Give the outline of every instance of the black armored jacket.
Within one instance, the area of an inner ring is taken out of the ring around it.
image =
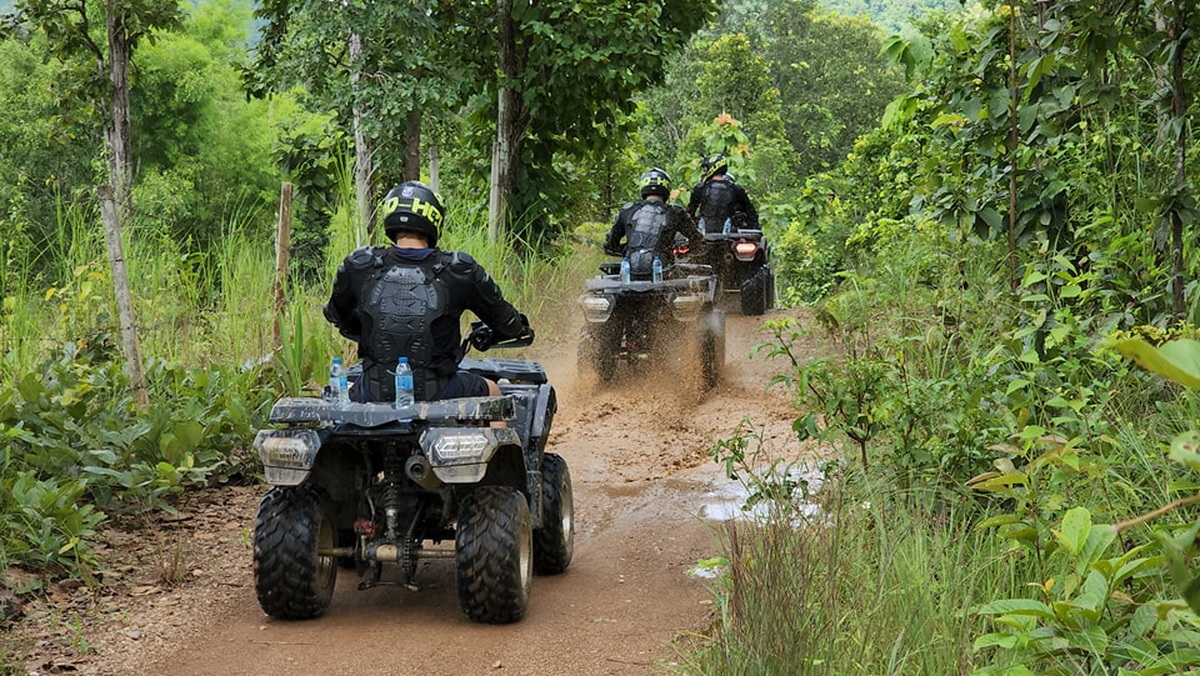
[[[324,307],[324,316],[347,337],[358,342],[358,354],[363,362],[365,392],[355,397],[359,400],[391,401],[394,396],[393,370],[400,355],[408,357],[413,369],[416,399],[429,399],[445,385],[463,357],[460,318],[465,309],[475,313],[501,340],[520,336],[527,330],[523,317],[503,297],[498,285],[468,254],[430,249],[402,249],[395,247],[361,247],[350,254],[339,267],[330,299]]]
[[[666,264],[672,261],[676,234],[683,234],[692,246],[697,246],[702,240],[691,218],[681,207],[658,200],[644,200],[623,206],[606,238],[605,251],[615,255],[641,249],[653,250]]]
[[[711,179],[696,186],[691,193],[687,210],[692,217],[704,223],[704,231],[709,233],[722,232],[725,221],[729,219],[734,227],[759,228],[758,215],[745,189],[738,184],[727,179],[715,180]]]

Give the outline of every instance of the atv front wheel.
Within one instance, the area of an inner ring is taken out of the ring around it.
[[[497,624],[522,620],[528,606],[532,576],[532,523],[527,500],[521,492],[511,488],[496,486],[481,486],[465,497],[460,506],[456,537],[456,571],[458,594],[462,611],[472,621]]]
[[[565,460],[557,454],[547,453],[544,457],[542,468],[543,526],[534,531],[534,568],[537,573],[545,575],[559,574],[567,570],[573,554],[574,525],[573,518],[573,494],[570,474]]]
[[[323,492],[310,485],[302,485],[294,487],[274,487],[263,497],[255,523],[254,542],[254,565],[256,592],[261,608],[269,615],[278,619],[299,620],[318,617],[328,609],[336,581],[337,565],[335,557],[318,553],[334,547],[335,529],[327,514]]]

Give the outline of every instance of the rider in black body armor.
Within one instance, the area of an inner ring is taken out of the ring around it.
[[[350,390],[355,401],[391,402],[394,397],[394,371],[399,357],[406,356],[413,370],[414,392],[417,401],[501,394],[497,384],[475,374],[457,370],[463,356],[459,317],[468,309],[482,320],[499,340],[532,334],[525,317],[503,298],[500,289],[480,265],[467,254],[440,250],[435,247],[445,213],[440,196],[422,183],[412,180],[390,190],[383,203],[385,231],[394,247],[361,247],[350,254],[339,267],[330,299],[324,307],[324,315],[345,336],[357,342],[364,373],[362,386]]]
[[[691,217],[679,206],[667,204],[671,186],[669,175],[661,169],[653,168],[641,175],[640,182],[642,200],[622,206],[607,236],[604,251],[612,255],[633,257],[638,251],[646,251],[659,256],[665,268],[669,268],[674,261],[673,252],[677,233],[684,235],[693,247],[703,242]],[[639,273],[635,264],[635,274]]]
[[[728,162],[724,155],[715,154],[704,157],[701,164],[703,172],[703,181],[692,190],[687,210],[692,217],[703,223],[704,231],[708,233],[719,233],[724,231],[724,226],[727,219],[731,222],[731,227],[734,231],[740,227],[752,229],[759,229],[758,215],[744,188],[727,176]]]

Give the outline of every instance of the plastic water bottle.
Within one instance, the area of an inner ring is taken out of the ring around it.
[[[732,226],[731,219],[727,218],[724,223],[723,228],[723,233],[727,234],[731,232]]]
[[[620,281],[623,283],[629,282],[631,278],[631,269],[628,257],[623,257],[620,266]]]
[[[330,380],[329,384],[332,403],[342,406],[349,405],[349,390],[348,375],[346,370],[340,357],[333,357],[330,371]]]
[[[662,282],[663,269],[662,262],[659,256],[655,254],[652,265],[652,278],[654,282]]]
[[[415,400],[414,394],[413,373],[407,357],[400,357],[397,364],[395,372],[395,406],[400,407],[407,406],[413,404]]]

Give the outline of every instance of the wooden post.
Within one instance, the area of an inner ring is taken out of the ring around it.
[[[126,360],[125,370],[130,382],[135,403],[143,410],[148,407],[148,389],[143,370],[136,328],[136,317],[123,253],[122,226],[112,187],[102,183],[97,190],[108,250],[118,311],[122,345]]]
[[[274,323],[273,328],[274,346],[276,350],[282,346],[281,323],[282,318],[286,312],[287,304],[286,294],[290,248],[290,229],[292,214],[292,201],[293,185],[289,182],[284,182],[281,187],[281,194],[279,216],[276,241],[276,269],[274,289]]]
[[[437,193],[440,189],[440,180],[439,151],[438,147],[435,143],[428,148],[430,187]]]

